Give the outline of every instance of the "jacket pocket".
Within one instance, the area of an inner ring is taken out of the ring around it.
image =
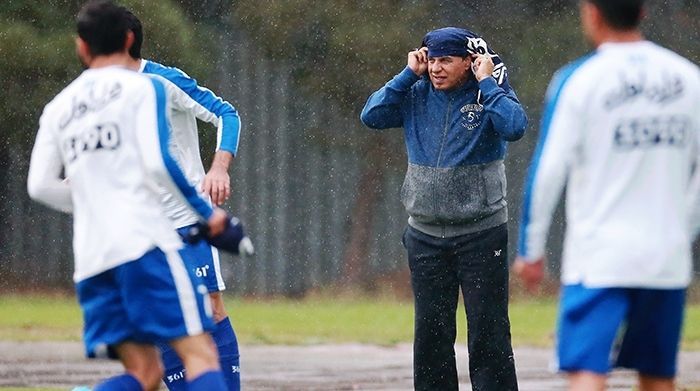
[[[486,205],[488,206],[502,202],[505,198],[506,194],[506,182],[505,167],[502,160],[498,160],[484,165],[481,172],[485,188],[485,197]]]
[[[434,168],[419,165],[409,164],[401,190],[401,200],[408,214],[420,222],[432,221],[435,214],[434,184],[435,178]]]

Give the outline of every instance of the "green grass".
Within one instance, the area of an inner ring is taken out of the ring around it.
[[[263,301],[227,300],[227,306],[240,340],[250,343],[275,344],[311,344],[333,342],[355,342],[388,345],[412,340],[412,303],[385,300],[314,299],[303,301],[279,300]]]
[[[65,391],[65,389],[63,388],[50,388],[28,387],[24,388],[12,387],[0,387],[0,390],[5,391],[29,391],[27,390],[36,391]]]
[[[413,307],[411,301],[401,301],[384,298],[330,298],[316,297],[298,301],[280,299],[270,300],[252,300],[227,297],[226,302],[240,341],[245,344],[275,344],[366,343],[388,345],[404,342],[411,342],[413,330]],[[75,298],[71,296],[21,296],[11,295],[0,297],[0,340],[34,341],[39,340],[80,340],[82,319]],[[511,303],[510,311],[514,346],[552,346],[557,303],[552,299],[533,300],[517,299]],[[683,337],[683,349],[700,350],[700,304],[693,304],[688,308]],[[463,308],[459,308],[458,320],[459,340],[465,342],[466,334]]]
[[[23,296],[12,296],[0,296],[0,339],[5,340],[30,341],[43,340],[64,340],[79,341],[81,337],[82,316],[75,297],[69,296],[41,296],[37,295]]]
[[[515,346],[525,346],[548,347],[553,345],[554,339],[554,329],[556,321],[556,302],[554,299],[540,300],[521,300],[511,302],[509,313],[511,322],[511,333],[513,342]]]

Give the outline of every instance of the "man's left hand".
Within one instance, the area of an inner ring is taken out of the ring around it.
[[[217,165],[213,165],[203,180],[202,187],[203,192],[210,196],[214,205],[219,206],[223,204],[230,196],[231,191],[230,188],[230,178],[227,169]]]
[[[492,76],[494,68],[494,63],[490,56],[486,55],[474,55],[472,58],[472,70],[478,82],[488,77]]]
[[[513,270],[518,277],[522,280],[527,290],[531,293],[536,293],[544,277],[545,273],[544,267],[545,261],[545,257],[541,257],[533,261],[525,259],[521,257],[517,257],[513,265]]]

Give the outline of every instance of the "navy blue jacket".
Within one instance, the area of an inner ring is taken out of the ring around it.
[[[499,86],[494,78],[489,77],[478,83],[472,75],[462,86],[450,91],[435,90],[427,77],[418,77],[407,67],[383,87],[370,96],[361,114],[361,121],[370,128],[381,129],[403,127],[409,164],[402,190],[402,200],[410,216],[409,224],[426,233],[438,236],[453,236],[487,229],[507,222],[505,169],[503,164],[507,141],[515,141],[523,137],[527,124],[527,117],[514,92],[506,82]]]

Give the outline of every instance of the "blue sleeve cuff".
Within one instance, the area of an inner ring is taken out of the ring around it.
[[[496,80],[492,77],[487,77],[479,82],[479,87],[484,97],[488,97],[494,94],[497,90],[503,91],[503,89],[497,84]]]
[[[222,117],[223,125],[222,127],[220,141],[219,145],[217,146],[217,150],[221,150],[229,152],[234,156],[236,156],[239,144],[241,125],[240,118],[237,113],[234,111],[223,116]]]

